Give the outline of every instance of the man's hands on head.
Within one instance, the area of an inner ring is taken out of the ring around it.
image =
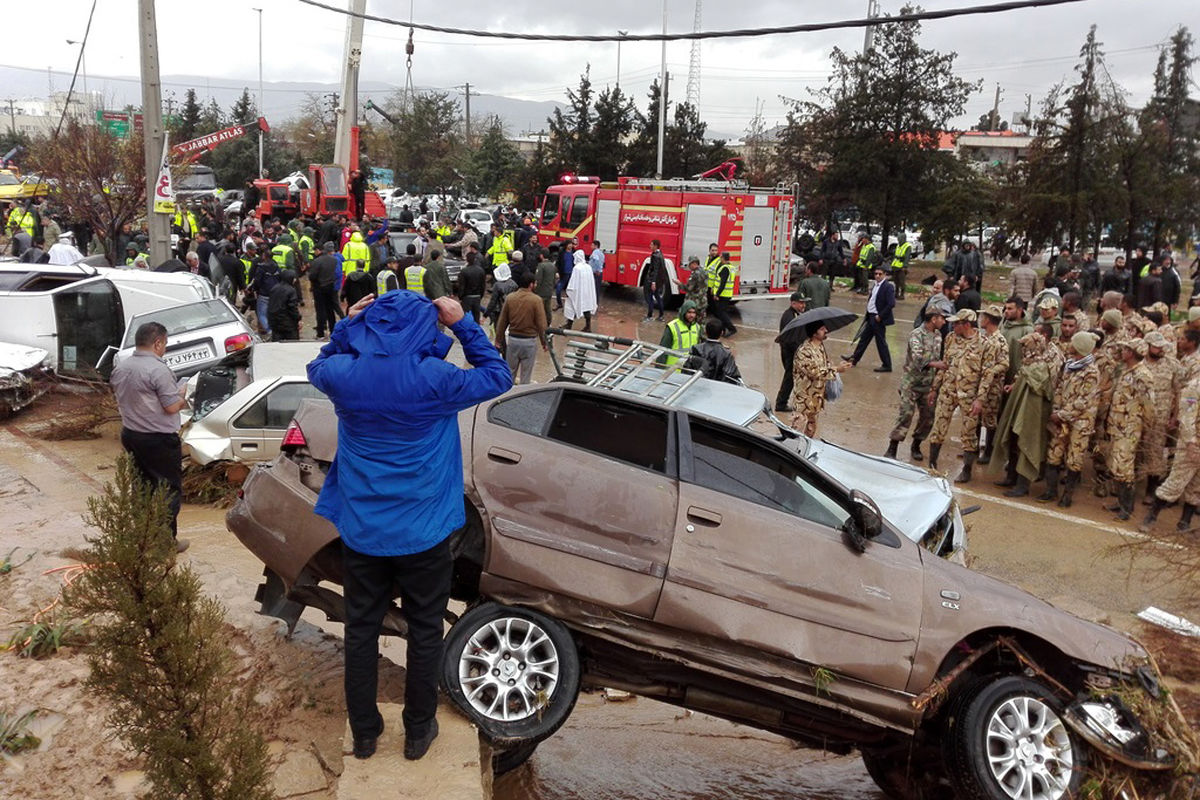
[[[375,301],[375,294],[371,294],[362,298],[350,307],[347,311],[347,317],[352,318],[363,311]]]
[[[452,326],[464,318],[464,312],[460,303],[454,298],[448,296],[444,296],[435,299],[432,301],[438,312],[438,321],[445,326]]]

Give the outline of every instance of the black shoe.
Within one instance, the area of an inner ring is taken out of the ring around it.
[[[374,736],[354,737],[353,744],[353,754],[356,759],[368,759],[376,752],[378,739],[382,734],[385,725],[380,717],[379,730]]]
[[[726,337],[730,337],[735,335],[739,331],[735,328],[728,330],[724,335]]]
[[[430,726],[426,734],[422,737],[416,739],[406,736],[404,748],[404,757],[408,760],[419,760],[426,754],[434,740],[438,735],[438,726],[436,718],[430,722]]]
[[[656,317],[657,321],[663,321],[664,317],[661,314]]]
[[[854,359],[852,355],[846,355],[844,354],[840,356],[840,360],[847,362],[854,363]]]
[[[892,372],[892,368],[878,367],[873,370],[873,372],[880,373],[888,373]]]
[[[912,461],[919,462],[923,460],[923,456],[920,449],[921,444],[923,440],[922,439],[914,438],[910,448],[910,457]]]
[[[1023,477],[1019,477],[1012,488],[1002,493],[1006,497],[1023,497],[1029,495],[1029,482]]]

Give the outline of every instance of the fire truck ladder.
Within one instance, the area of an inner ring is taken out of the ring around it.
[[[620,188],[633,188],[722,193],[745,191],[751,189],[745,181],[678,179],[628,178],[622,178],[619,182]]]
[[[672,405],[702,376],[700,372],[685,367],[687,353],[643,341],[591,333],[552,328],[547,331],[549,352],[559,379],[656,400],[666,405]],[[561,361],[552,346],[554,335],[570,336]],[[674,364],[657,363],[668,356],[679,359]]]

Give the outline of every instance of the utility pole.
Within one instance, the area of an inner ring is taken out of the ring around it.
[[[472,143],[471,134],[471,113],[470,109],[471,89],[471,84],[467,82],[462,85],[454,87],[464,89],[465,103],[465,136],[468,148]]]
[[[617,32],[619,37],[621,37],[617,42],[616,84],[616,88],[619,90],[620,86],[621,66],[621,47],[623,38],[628,35],[628,30],[618,30]]]
[[[1024,124],[1026,129],[1026,133],[1029,133],[1032,129],[1032,94],[1026,94],[1026,110],[1024,120]]]
[[[873,49],[874,31],[874,26],[867,26],[865,29],[863,51],[864,56]],[[878,0],[868,0],[867,19],[875,19],[878,15],[879,9]]]
[[[989,130],[996,131],[1000,129],[999,110],[1001,91],[1000,85],[997,83],[996,87],[994,104],[990,121]]]
[[[658,117],[658,128],[656,166],[656,178],[663,178],[664,150],[667,76],[666,69],[666,39],[664,38],[661,43],[660,76],[660,105]],[[663,0],[663,9],[662,32],[665,38],[667,31],[667,0]]]
[[[264,115],[263,80],[263,44],[262,29],[263,21],[263,8],[252,8],[258,15],[258,82],[259,88],[257,100],[257,109],[259,117]],[[258,177],[264,177],[264,132],[260,129],[258,133]]]
[[[154,212],[155,190],[164,147],[164,132],[162,123],[160,74],[158,57],[155,0],[139,0],[140,64],[141,68],[145,179],[145,193],[150,251],[154,259],[165,260],[169,256],[170,236],[168,215]]]
[[[9,107],[10,117],[10,133],[15,137],[16,134],[15,123],[14,99],[9,98],[7,101]]]

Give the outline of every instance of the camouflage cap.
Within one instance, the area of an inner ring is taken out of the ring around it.
[[[977,315],[975,311],[969,308],[965,308],[960,310],[949,319],[954,322],[966,322],[974,324],[977,323]]]
[[[997,321],[999,321],[1003,319],[1004,310],[1002,305],[998,304],[989,304],[983,311],[983,312]]]
[[[1191,322],[1200,319],[1200,306],[1194,306],[1188,309],[1188,321]]]
[[[1058,308],[1060,304],[1060,300],[1058,296],[1054,294],[1047,294],[1039,301],[1038,306],[1040,308]]]
[[[1157,330],[1146,333],[1144,340],[1148,347],[1163,348],[1167,346],[1167,341],[1165,336]]]
[[[1124,320],[1122,313],[1117,309],[1108,309],[1101,315],[1101,322],[1109,324],[1112,327],[1118,329],[1123,326]]]
[[[1122,346],[1130,349],[1136,353],[1139,357],[1145,357],[1148,351],[1148,347],[1144,339],[1134,338],[1122,342]]]

